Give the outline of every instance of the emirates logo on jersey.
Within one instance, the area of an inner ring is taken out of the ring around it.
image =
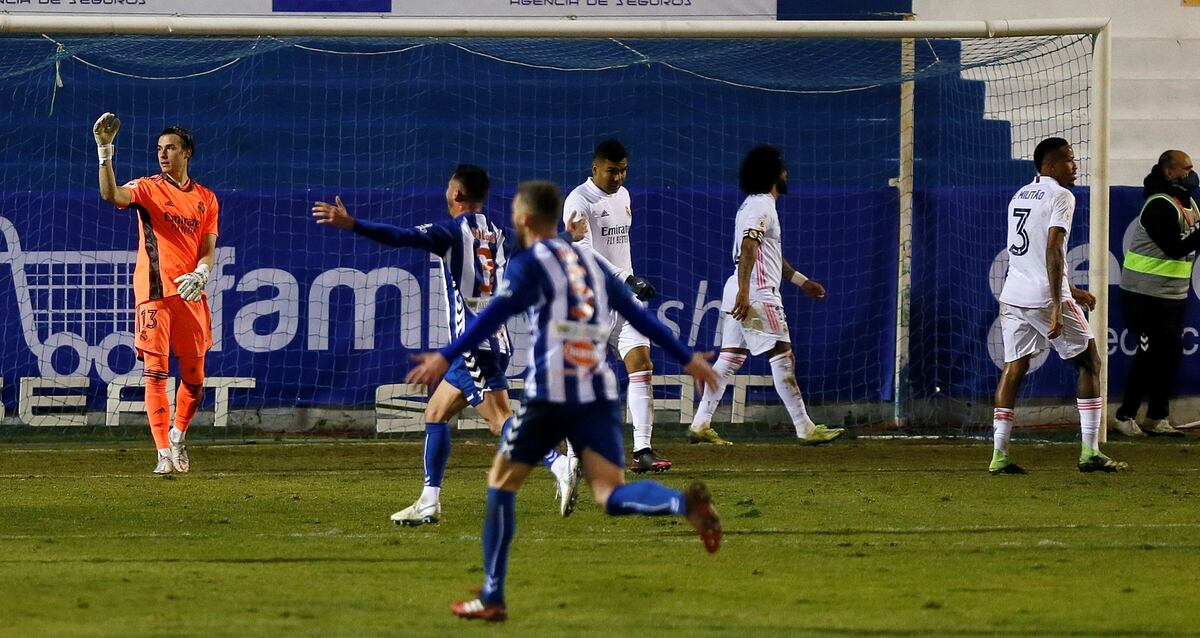
[[[163,216],[165,220],[175,227],[180,232],[186,234],[196,234],[200,225],[200,220],[170,213],[171,212],[164,212]]]
[[[600,363],[600,358],[597,352],[597,348],[593,342],[580,340],[564,341],[562,348],[564,360],[578,368],[590,369],[595,367]]]

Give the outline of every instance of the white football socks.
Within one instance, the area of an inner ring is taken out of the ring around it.
[[[1006,455],[1008,454],[1008,449],[1011,432],[1013,425],[1014,411],[1010,408],[994,408],[993,417],[993,434],[994,450]]]
[[[438,503],[440,500],[440,487],[424,486],[421,494],[419,498],[419,502],[426,505]]]
[[[1077,399],[1077,406],[1080,416],[1082,442],[1083,452],[1099,451],[1099,429],[1102,416],[1102,406],[1103,402],[1101,398],[1090,398],[1088,399]]]
[[[807,438],[815,426],[808,414],[794,374],[795,365],[793,356],[790,351],[776,356],[770,359],[770,365],[775,388],[792,419],[797,436],[801,438]]]
[[[722,352],[713,367],[718,379],[717,387],[713,388],[706,386],[701,400],[697,407],[690,430],[694,432],[699,432],[709,427],[712,418],[723,396],[728,385],[745,361],[745,355],[726,352]]]
[[[653,373],[649,371],[630,373],[627,391],[627,402],[632,415],[633,427],[633,450],[638,451],[651,447],[651,442],[653,426],[653,399],[651,377]]]

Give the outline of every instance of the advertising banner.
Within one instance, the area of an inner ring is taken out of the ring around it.
[[[775,20],[777,12],[777,0],[4,0],[0,8],[7,13],[72,14],[99,14],[107,16],[223,16],[368,15],[404,18],[458,18],[523,19],[528,18],[747,19]]]

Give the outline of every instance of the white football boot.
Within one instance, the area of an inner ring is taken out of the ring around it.
[[[1132,418],[1126,419],[1116,419],[1115,428],[1121,434],[1128,437],[1146,437],[1147,435],[1139,426],[1136,420]]]
[[[157,464],[153,472],[155,475],[166,475],[171,474],[173,470],[173,466],[169,455],[159,455]]]
[[[184,443],[186,433],[173,427],[169,430],[169,438],[170,459],[175,471],[181,473],[188,473],[190,469],[190,463],[186,445]]]
[[[438,524],[440,517],[440,502],[424,503],[419,499],[410,506],[390,516],[390,520],[397,525],[406,526],[419,526],[423,524]]]
[[[563,517],[569,517],[573,512],[576,505],[581,474],[579,458],[573,454],[567,454],[567,470],[560,476],[556,476],[557,482],[557,490],[560,501],[560,512]]]

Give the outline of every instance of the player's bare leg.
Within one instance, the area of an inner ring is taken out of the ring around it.
[[[1030,355],[1005,364],[994,398],[993,433],[994,448],[992,461],[989,466],[989,471],[992,475],[1011,474],[1026,474],[1025,470],[1010,460],[1008,451],[1013,421],[1013,410],[1021,384],[1028,371]]]
[[[629,380],[627,391],[627,399],[633,422],[633,460],[628,469],[636,473],[668,471],[672,466],[671,461],[660,456],[652,447],[653,409],[652,365],[649,346],[638,346],[629,351],[623,359]]]
[[[790,416],[798,439],[805,444],[816,445],[831,442],[845,433],[843,428],[828,428],[814,423],[808,415],[795,374],[795,362],[790,343],[779,340],[768,353],[775,388]]]
[[[711,426],[711,421],[729,383],[731,383],[737,371],[744,363],[750,351],[740,348],[724,348],[712,368],[718,377],[718,384],[714,387],[705,387],[701,400],[696,410],[689,431],[689,442],[695,444],[733,445],[721,438]]]

